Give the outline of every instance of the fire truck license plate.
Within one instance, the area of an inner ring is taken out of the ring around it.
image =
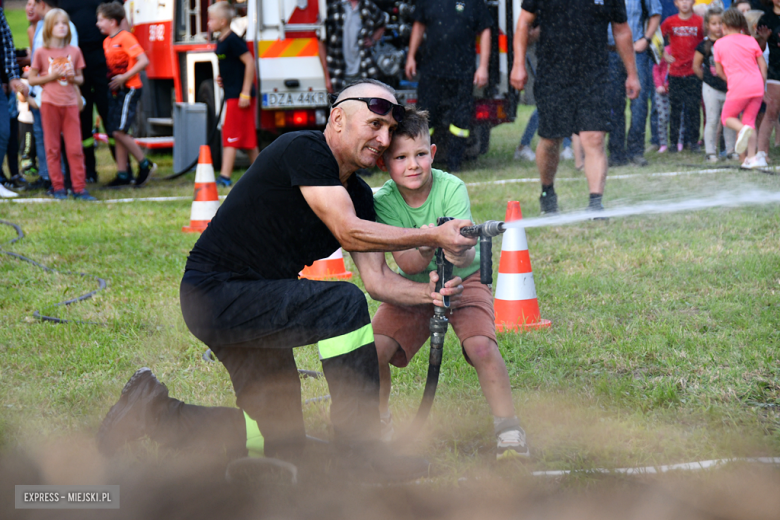
[[[262,93],[262,107],[267,108],[304,107],[327,106],[327,91],[314,91],[310,92],[288,93]]]

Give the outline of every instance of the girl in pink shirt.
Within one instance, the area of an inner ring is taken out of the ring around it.
[[[731,8],[724,12],[722,19],[724,36],[716,41],[713,47],[713,56],[715,61],[717,74],[727,82],[728,89],[720,120],[724,125],[738,132],[735,148],[736,152],[741,154],[747,150],[747,157],[741,167],[746,168],[758,167],[755,158],[757,147],[755,132],[755,123],[763,98],[767,72],[767,66],[760,47],[754,38],[740,31],[748,25],[743,15],[739,10]],[[741,122],[738,117],[742,113]]]
[[[44,18],[43,33],[44,46],[35,51],[28,79],[30,85],[42,85],[42,93],[40,106],[48,170],[52,184],[51,196],[57,199],[67,198],[60,162],[61,156],[61,135],[65,142],[65,149],[70,169],[74,198],[84,200],[96,200],[85,189],[85,168],[81,140],[79,105],[81,96],[77,86],[83,83],[84,58],[78,47],[70,45],[71,35],[68,15],[63,10],[55,8],[50,10]]]

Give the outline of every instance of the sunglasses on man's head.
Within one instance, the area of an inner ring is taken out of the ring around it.
[[[392,116],[398,124],[404,120],[405,109],[403,105],[395,104],[388,100],[381,98],[374,98],[356,97],[354,98],[345,98],[332,105],[333,108],[345,101],[354,100],[365,102],[369,110],[373,113],[383,116],[388,114],[392,109]]]

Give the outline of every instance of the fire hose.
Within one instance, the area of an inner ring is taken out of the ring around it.
[[[434,306],[434,316],[430,319],[429,326],[431,337],[430,342],[429,365],[421,403],[412,424],[403,437],[404,441],[410,440],[418,434],[427,419],[433,404],[438,383],[442,359],[444,342],[449,323],[446,315],[450,305],[449,296],[443,296],[443,306]],[[480,256],[480,282],[491,287],[493,275],[492,264],[492,237],[499,235],[505,231],[504,223],[490,220],[478,225],[461,228],[460,232],[462,236],[470,238],[479,238]],[[438,280],[436,286],[436,293],[452,278],[453,264],[446,259],[443,248],[438,248],[434,255],[437,267]],[[439,226],[452,219],[451,217],[440,217],[437,222]]]

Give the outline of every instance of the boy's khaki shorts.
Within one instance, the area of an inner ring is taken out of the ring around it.
[[[374,334],[387,336],[398,342],[401,348],[397,350],[390,362],[394,367],[406,367],[413,357],[430,337],[429,322],[433,314],[433,305],[409,306],[399,306],[382,302],[372,321]],[[461,344],[470,337],[485,336],[496,342],[494,309],[492,291],[485,285],[480,283],[479,271],[463,280],[464,290],[460,296],[457,305],[447,316],[450,324],[449,333],[453,330],[460,341],[463,354],[467,361],[471,363]]]

